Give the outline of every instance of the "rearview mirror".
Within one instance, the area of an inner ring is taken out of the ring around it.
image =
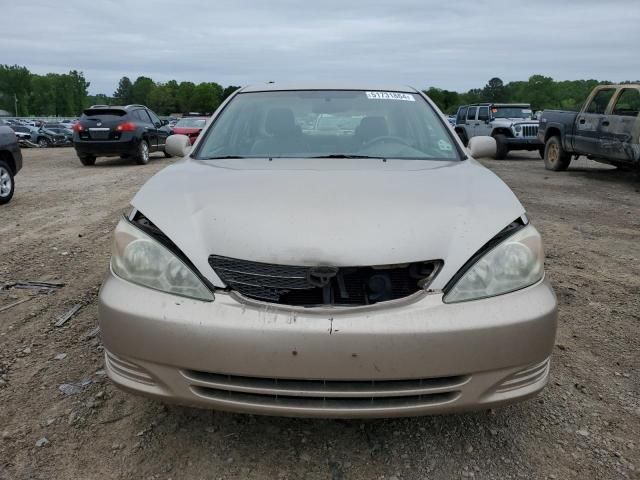
[[[189,154],[191,147],[191,143],[189,139],[186,135],[175,134],[169,136],[166,141],[166,147],[165,145],[166,152],[173,156],[179,157],[183,157]]]
[[[468,145],[467,149],[472,158],[496,157],[495,156],[497,149],[496,142],[494,138],[489,136],[475,136],[470,139]]]

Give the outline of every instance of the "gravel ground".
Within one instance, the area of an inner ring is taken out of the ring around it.
[[[23,299],[30,299],[0,314],[0,479],[218,479],[439,479],[462,478],[609,479],[640,478],[640,179],[581,158],[565,173],[547,172],[535,154],[512,154],[508,160],[483,162],[513,188],[546,240],[547,271],[559,297],[560,321],[550,384],[540,396],[527,402],[495,410],[458,415],[371,421],[306,420],[239,415],[165,405],[123,393],[111,385],[104,375],[102,346],[92,330],[96,327],[96,294],[108,263],[111,230],[140,184],[173,160],[157,157],[144,167],[118,160],[100,161],[95,168],[82,167],[71,148],[24,150],[25,167],[17,178],[17,192],[11,204],[0,208],[0,283],[30,280],[62,281],[67,285],[44,295],[16,289],[0,291],[0,308]],[[57,318],[77,303],[83,307],[60,328],[53,325]],[[59,388],[69,383],[78,393],[66,396]]]

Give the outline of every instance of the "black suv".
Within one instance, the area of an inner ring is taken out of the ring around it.
[[[123,158],[133,158],[139,165],[148,163],[150,153],[160,151],[169,157],[165,150],[166,139],[171,133],[171,129],[167,126],[168,122],[160,120],[156,114],[143,105],[114,106],[96,105],[85,110],[79,120],[74,126],[73,143],[81,163],[86,166],[94,165],[98,156],[119,156]]]

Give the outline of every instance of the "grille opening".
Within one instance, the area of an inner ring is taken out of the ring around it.
[[[312,408],[325,410],[329,409],[346,411],[363,409],[406,408],[433,405],[453,401],[459,396],[459,392],[445,392],[411,396],[389,397],[326,398],[322,397],[304,397],[281,395],[264,395],[238,392],[198,386],[191,388],[193,392],[203,397],[218,401],[247,404],[270,407],[293,408]]]
[[[226,390],[242,389],[263,390],[267,392],[284,392],[297,391],[306,396],[311,392],[317,392],[327,396],[334,394],[344,396],[350,393],[359,396],[368,393],[372,396],[393,392],[400,396],[405,392],[409,395],[417,390],[426,391],[430,389],[456,389],[468,382],[471,376],[463,375],[417,379],[383,380],[323,380],[252,377],[214,373],[194,370],[184,370],[183,374],[187,379],[203,383],[207,383],[218,388]]]
[[[403,298],[427,288],[443,264],[440,260],[391,265],[352,267],[337,267],[323,266],[313,267],[280,265],[249,261],[211,255],[208,262],[216,273],[227,286],[247,297],[258,300],[293,306],[355,306],[370,305],[381,302]]]

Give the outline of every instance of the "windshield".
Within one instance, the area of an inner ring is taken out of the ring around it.
[[[243,93],[236,95],[216,120],[193,158],[200,159],[228,157],[363,157],[405,159],[455,160],[459,157],[450,133],[434,110],[420,95],[411,93],[330,90],[326,91],[286,91]]]
[[[204,128],[206,121],[205,119],[191,118],[183,118],[176,123],[175,127],[190,128]]]
[[[492,109],[492,114],[493,118],[516,118],[531,119],[532,115],[532,111],[530,107],[526,106],[495,107],[495,105]]]

